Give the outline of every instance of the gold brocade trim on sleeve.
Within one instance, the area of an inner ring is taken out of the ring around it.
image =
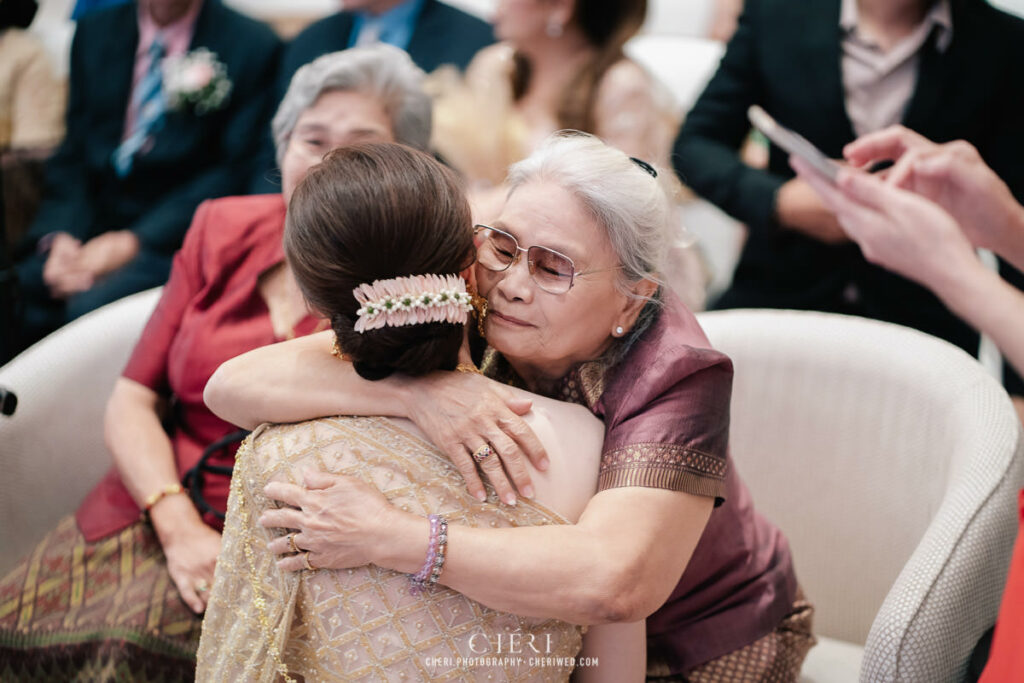
[[[720,458],[672,444],[650,443],[637,443],[608,452],[603,455],[598,480],[598,490],[630,486],[657,488],[686,492],[695,495],[719,498],[724,496],[727,462]]]

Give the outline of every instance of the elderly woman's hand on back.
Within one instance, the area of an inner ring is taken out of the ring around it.
[[[528,498],[533,498],[533,488],[523,461],[524,455],[541,471],[547,469],[547,457],[540,441],[521,416],[530,410],[530,400],[516,397],[514,392],[492,380],[473,374],[439,372],[408,385],[404,400],[408,417],[427,434],[429,440],[444,451],[463,475],[470,493],[482,501],[486,496],[473,454],[479,449],[489,445],[493,450],[493,455],[483,458],[479,464],[480,470],[492,484],[503,502],[514,505],[517,491]]]
[[[310,568],[344,568],[357,567],[380,560],[375,551],[375,542],[386,534],[392,518],[400,515],[400,511],[389,504],[380,491],[355,477],[323,473],[311,470],[304,473],[303,486],[275,481],[266,486],[265,493],[269,498],[284,503],[285,507],[265,511],[258,521],[262,526],[294,529],[299,531],[278,538],[267,545],[269,551],[282,556],[277,565],[284,571],[298,571]]]

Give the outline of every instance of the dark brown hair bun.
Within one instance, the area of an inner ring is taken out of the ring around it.
[[[329,320],[342,348],[353,360],[356,371],[366,379],[377,380],[396,372],[417,376],[439,369],[454,369],[463,336],[463,324],[431,323],[373,329],[360,334],[353,330],[359,306],[352,292],[361,283],[410,275],[460,273],[472,260],[473,248],[470,209],[454,174],[428,155],[395,143],[368,143],[336,149],[310,170],[294,191],[289,207],[284,240],[286,255],[306,300]]]

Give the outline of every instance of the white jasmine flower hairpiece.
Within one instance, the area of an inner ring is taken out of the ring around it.
[[[464,324],[472,307],[472,297],[467,292],[465,280],[457,275],[443,275],[429,274],[377,280],[370,284],[361,284],[352,292],[360,306],[354,330],[359,333],[388,326],[401,326],[437,322]]]

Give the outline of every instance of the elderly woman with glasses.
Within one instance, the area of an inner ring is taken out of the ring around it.
[[[283,194],[225,198],[206,202],[198,209],[159,302],[108,402],[104,433],[115,465],[73,516],[65,519],[0,584],[0,676],[36,680],[192,680],[202,618],[214,575],[237,435],[235,426],[214,416],[202,402],[203,387],[218,365],[241,352],[328,327],[308,311],[282,250],[287,201],[301,179],[330,149],[361,140],[397,140],[422,149],[430,136],[431,107],[422,89],[423,74],[398,48],[381,46],[325,55],[297,72],[272,124],[283,174]]]
[[[478,326],[486,342],[475,357],[487,379],[471,373],[434,373],[421,378],[393,377],[367,383],[352,365],[331,356],[332,334],[316,335],[255,351],[221,366],[206,389],[207,404],[224,419],[251,426],[268,419],[285,423],[330,414],[385,414],[408,418],[457,465],[473,495],[509,506],[536,494],[535,484],[560,461],[557,452],[546,453],[520,415],[529,412],[529,402],[491,380],[584,405],[605,424],[596,491],[575,524],[498,529],[449,524],[446,561],[437,581],[493,609],[587,625],[646,620],[649,680],[794,680],[813,638],[810,632],[811,608],[799,591],[787,542],[779,531],[757,513],[727,454],[732,365],[728,358],[712,349],[693,315],[660,285],[659,269],[671,238],[671,205],[656,170],[586,135],[556,135],[510,170],[508,198],[494,225],[477,227],[475,280],[482,303]],[[430,522],[417,511],[388,503],[376,489],[353,477],[308,473],[304,486],[274,481],[265,494],[285,506],[262,514],[262,525],[297,530],[270,543],[284,570],[357,567],[367,564],[414,575],[432,546]]]

